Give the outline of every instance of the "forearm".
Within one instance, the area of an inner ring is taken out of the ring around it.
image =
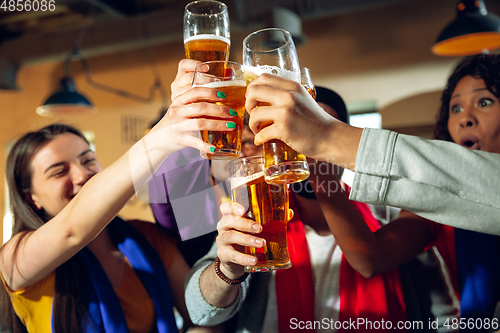
[[[356,208],[347,197],[336,177],[321,173],[312,177],[315,181],[310,181],[314,187],[317,198],[330,229],[346,258],[353,268],[366,277],[370,277],[399,266],[414,257],[423,250],[431,240],[431,232],[429,222],[409,212],[401,213],[399,218],[389,224],[379,228],[378,222],[373,219],[367,206]],[[357,210],[367,208],[367,211]],[[366,213],[371,216],[362,215]]]
[[[7,272],[9,286],[15,290],[23,288],[42,279],[79,251],[97,236],[123,207],[134,193],[133,181],[131,176],[134,172],[142,177],[149,172],[149,168],[134,166],[129,163],[129,155],[125,154],[113,164],[88,180],[78,193],[56,216],[18,243],[19,238],[15,238],[7,247],[17,248],[17,260],[13,262],[6,260],[6,266],[1,268],[3,272]],[[50,247],[46,242],[50,238]]]
[[[147,136],[132,146],[130,150],[108,167],[97,174],[88,181],[78,194],[61,212],[63,223],[69,223],[75,231],[75,235],[79,238],[78,242],[84,245],[93,239],[118,213],[128,201],[147,181],[152,175],[152,169],[157,168],[166,156],[165,152],[155,147],[149,151],[145,144]]]
[[[500,178],[496,176],[500,167],[500,155],[477,151],[470,151],[454,143],[432,140],[397,134],[393,132],[382,130],[365,130],[361,141],[356,163],[356,173],[351,194],[351,199],[368,203],[389,205],[405,209],[430,220],[460,228],[493,234],[500,235],[500,224],[498,218],[500,211],[500,194],[497,189],[500,185]],[[479,170],[474,173],[469,170]]]
[[[214,269],[211,262],[214,258],[210,255],[215,253],[209,252],[206,257],[198,261],[190,272],[186,281],[186,294],[185,296],[187,308],[191,319],[195,325],[208,326],[213,326],[226,321],[237,313],[244,299],[248,282],[244,281],[241,285],[237,286],[238,291],[235,299],[227,307],[218,307],[213,305],[205,298],[201,288],[206,288],[201,286],[201,275],[206,272],[211,271]]]
[[[339,182],[330,176],[324,176],[318,175],[316,180],[320,186],[315,188],[315,193],[331,232],[346,258],[353,268],[365,276],[372,276],[385,268],[380,266],[387,258],[381,245],[376,237],[371,231],[361,216],[350,203],[345,193],[342,189]]]
[[[224,282],[215,272],[214,262],[205,269],[201,275],[200,280],[200,289],[205,300],[210,304],[219,308],[224,308],[233,303],[237,296],[240,285],[230,285]]]
[[[363,129],[348,125],[339,121],[335,121],[330,125],[328,130],[325,131],[324,138],[320,144],[320,154],[317,159],[341,166],[354,171],[355,168],[356,156]]]

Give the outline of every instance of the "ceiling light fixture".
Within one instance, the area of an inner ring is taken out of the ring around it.
[[[76,91],[76,86],[73,79],[69,76],[69,69],[70,63],[74,55],[72,54],[64,61],[64,75],[60,82],[58,89],[40,106],[36,110],[37,114],[48,117],[57,115],[70,114],[95,113],[97,112],[97,108],[90,102],[88,98]]]
[[[483,0],[460,0],[457,6],[457,15],[456,19],[446,26],[439,36],[437,41],[431,49],[433,54],[440,56],[466,56],[490,52],[500,48],[500,18],[496,15],[488,13]]]
[[[154,101],[156,90],[160,93],[162,105],[160,111],[163,112],[168,109],[168,100],[167,93],[161,81],[160,74],[155,62],[153,54],[148,42],[146,49],[148,58],[154,77],[154,81],[149,90],[149,96],[145,97],[122,90],[111,87],[94,81],[91,76],[90,66],[85,58],[81,55],[80,48],[87,26],[83,27],[79,37],[75,43],[73,51],[67,58],[64,63],[64,75],[56,92],[49,97],[42,106],[40,106],[35,110],[39,115],[46,116],[89,113],[96,113],[97,109],[86,97],[76,91],[76,87],[73,80],[70,76],[70,62],[74,59],[78,60],[83,67],[86,81],[91,87],[140,102],[149,104]],[[141,28],[145,39],[149,41],[149,37],[145,22],[141,20]]]

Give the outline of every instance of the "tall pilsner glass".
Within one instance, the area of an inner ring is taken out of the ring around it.
[[[192,2],[185,7],[184,20],[184,45],[186,58],[202,61],[202,62],[220,60],[226,61],[229,60],[230,44],[230,36],[229,19],[227,7],[224,3],[216,1],[201,0]]]
[[[290,33],[284,30],[275,28],[270,28],[257,31],[247,36],[243,42],[243,64],[245,67],[245,74],[247,77],[247,81],[251,81],[260,75],[266,73],[278,76],[301,83],[301,73],[297,53]],[[274,139],[267,142],[263,145],[266,166],[265,177],[266,182],[276,184],[292,183],[301,181],[308,178],[310,173],[306,158],[303,154],[297,152],[280,140]],[[267,104],[261,103],[260,107]],[[261,124],[263,127],[269,124]]]
[[[239,157],[241,149],[241,142],[245,109],[246,80],[242,65],[238,63],[229,61],[209,61],[198,65],[195,70],[193,80],[192,87],[202,86],[216,89],[222,92],[226,95],[225,99],[217,104],[228,106],[238,114],[235,118],[227,118],[226,120],[235,122],[236,128],[231,131],[212,131],[204,130],[199,133],[202,140],[214,145],[216,150],[212,153],[200,152],[201,156],[208,159],[234,159]]]
[[[266,239],[266,244],[263,248],[245,247],[245,253],[258,257],[257,266],[245,266],[245,272],[257,272],[289,268],[291,263],[287,246],[287,220],[289,204],[288,184],[279,185],[266,183],[264,179],[264,172],[265,168],[263,156],[253,156],[232,161],[230,165],[231,179],[231,197],[232,201],[239,203],[246,208],[245,217],[253,220],[262,225],[263,231],[256,236]]]

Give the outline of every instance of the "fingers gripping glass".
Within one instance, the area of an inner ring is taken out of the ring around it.
[[[257,272],[290,268],[291,264],[287,244],[287,239],[286,234],[289,203],[288,188],[287,184],[276,185],[266,183],[264,179],[265,161],[264,156],[253,156],[255,157],[242,158],[232,161],[230,166],[231,176],[231,194],[232,201],[236,202],[248,208],[244,216],[255,221],[261,225],[263,229],[257,236],[266,239],[266,245],[262,248],[246,247],[244,252],[258,258],[258,262],[256,266],[245,266],[245,272]]]
[[[232,118],[221,118],[205,117],[203,118],[220,119],[236,123],[235,129],[230,131],[213,131],[205,130],[198,133],[202,140],[215,146],[215,153],[200,152],[201,156],[208,159],[234,159],[239,157],[241,150],[241,142],[245,109],[245,103],[246,83],[242,64],[226,61],[210,61],[198,65],[195,70],[192,86],[195,87],[199,86],[213,88],[226,95],[225,99],[217,104],[228,106],[232,111],[237,113],[236,117]]]
[[[244,39],[243,46],[243,63],[245,67],[245,73],[249,82],[264,73],[275,75],[301,83],[301,73],[297,53],[290,33],[284,30],[275,28],[260,30],[249,35]],[[263,144],[266,167],[265,176],[267,182],[277,184],[292,183],[304,180],[308,178],[310,173],[306,158],[303,154],[297,152],[280,140],[273,139]],[[270,124],[259,124],[263,127]],[[260,107],[267,103],[259,103]]]

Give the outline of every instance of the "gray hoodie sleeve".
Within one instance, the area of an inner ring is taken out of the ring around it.
[[[202,273],[216,258],[217,248],[215,241],[213,245],[207,254],[195,263],[186,279],[185,293],[186,305],[193,324],[203,326],[214,326],[226,321],[235,315],[238,311],[245,298],[246,292],[250,278],[245,281],[241,284],[237,297],[232,304],[224,308],[219,308],[212,305],[206,301],[202,294],[199,281]]]
[[[492,234],[500,235],[500,154],[469,150],[454,143],[435,140],[428,140],[413,136],[398,134],[391,131],[375,129],[364,129],[356,157],[355,177],[349,199],[373,204],[395,206],[415,213],[430,220],[455,227]]]

